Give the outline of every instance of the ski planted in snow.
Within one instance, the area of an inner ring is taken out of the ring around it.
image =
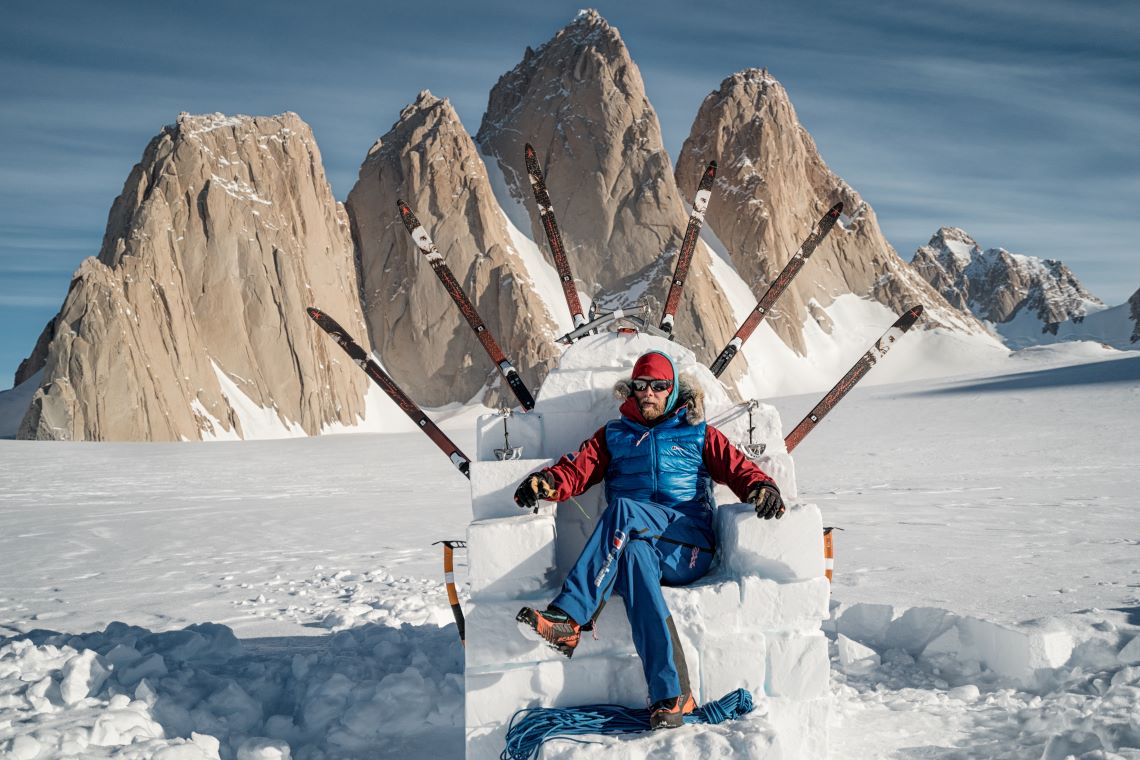
[[[533,397],[523,382],[518,372],[508,359],[468,298],[425,229],[405,202],[398,199],[397,204],[403,222],[418,248],[427,258],[436,274],[489,355],[526,411],[533,410],[535,403]]]
[[[309,307],[305,310],[316,324],[327,333],[374,382],[382,388],[385,392],[448,457],[464,476],[470,478],[469,470],[470,460],[426,415],[423,411],[363,349],[336,320],[317,308]]]
[[[673,333],[674,315],[679,305],[682,292],[710,198],[717,170],[717,163],[713,161],[708,164],[699,184],[694,199],[692,209],[676,265],[672,282],[658,327],[671,337]]]
[[[785,438],[785,445],[788,452],[792,451],[802,440],[823,418],[888,352],[896,341],[902,337],[915,323],[923,312],[923,305],[918,305],[903,313],[897,320],[854,365],[809,413]]]
[[[573,320],[574,327],[578,328],[587,322],[582,309],[561,236],[554,214],[549,193],[533,147],[528,142],[525,146],[525,162],[529,179],[545,232],[548,240],[567,304]]]
[[[710,367],[713,375],[719,377],[738,352],[743,344],[766,317],[771,307],[788,286],[820,243],[835,225],[843,208],[843,203],[838,202],[826,212],[759,301],[754,309],[738,329],[735,334]]]

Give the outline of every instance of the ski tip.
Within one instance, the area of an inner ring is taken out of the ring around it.
[[[541,169],[538,164],[537,154],[534,148],[530,143],[525,143],[524,155],[525,161],[528,173],[541,177]]]
[[[399,211],[401,219],[409,232],[411,233],[420,225],[419,221],[408,205],[402,200],[397,200],[397,207]]]
[[[714,172],[718,169],[718,164],[716,160],[711,160],[708,165],[708,170]]]
[[[311,319],[322,329],[328,332],[343,332],[343,328],[329,315],[318,308],[309,306],[311,307],[306,307],[306,311]]]
[[[908,313],[912,313],[916,317],[921,316],[924,310],[924,306],[922,304],[918,304],[910,309]]]
[[[844,203],[841,201],[833,205],[829,211],[827,215],[834,217],[838,217],[842,212],[844,208]]]

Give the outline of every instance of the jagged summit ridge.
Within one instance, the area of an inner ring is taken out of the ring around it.
[[[995,324],[1008,323],[1020,315],[1027,315],[1046,326],[1083,317],[1105,308],[1105,304],[1086,289],[1068,267],[1059,261],[1012,253],[1000,247],[983,250],[964,230],[944,226],[933,235],[927,245],[917,249],[911,266],[943,294],[949,302]]]

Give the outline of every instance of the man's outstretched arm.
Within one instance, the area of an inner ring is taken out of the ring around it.
[[[582,443],[577,451],[564,455],[553,465],[534,474],[543,474],[550,488],[550,492],[538,495],[545,500],[562,501],[581,494],[603,479],[610,460],[610,455],[605,442],[605,427],[596,432],[593,436]]]

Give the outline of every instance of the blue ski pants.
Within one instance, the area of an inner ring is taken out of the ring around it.
[[[618,497],[604,510],[578,559],[567,575],[560,593],[551,604],[565,612],[580,624],[587,624],[614,591],[623,599],[632,631],[633,642],[642,661],[651,703],[691,690],[683,652],[661,589],[662,585],[683,586],[693,582],[707,573],[713,557],[714,537],[710,512],[697,517],[659,504]]]

